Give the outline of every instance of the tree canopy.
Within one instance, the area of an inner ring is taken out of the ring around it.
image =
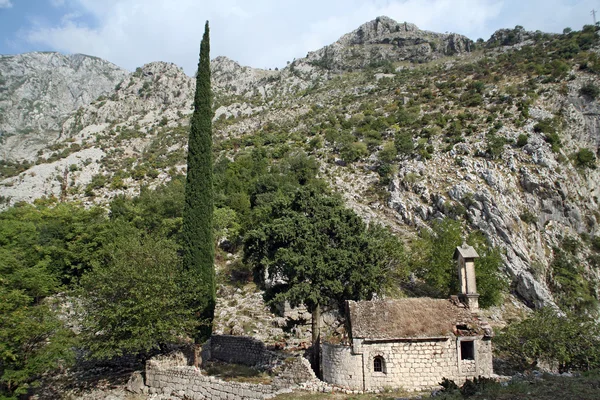
[[[125,223],[117,223],[113,232],[117,237],[104,251],[106,256],[102,261],[95,264],[93,269],[82,277],[78,293],[81,319],[81,338],[94,358],[108,359],[125,354],[144,354],[159,349],[161,345],[177,342],[191,333],[195,323],[193,312],[186,307],[186,294],[179,289],[182,274],[179,266],[178,247],[173,241],[154,234],[146,235]]]
[[[385,235],[381,228],[368,229],[363,221],[352,210],[345,208],[340,199],[320,189],[310,186],[298,187],[289,197],[276,198],[266,212],[262,214],[260,223],[246,235],[244,250],[245,261],[253,265],[258,274],[264,274],[277,283],[266,290],[268,297],[275,301],[289,301],[292,306],[303,304],[311,310],[320,305],[328,305],[331,301],[340,302],[347,299],[369,299],[380,290],[386,278],[385,273],[390,267],[390,253],[385,252],[385,246],[374,238]],[[396,242],[397,248],[401,254],[403,250],[401,242]]]
[[[415,274],[428,285],[427,294],[436,297],[445,297],[456,294],[459,292],[457,265],[453,257],[456,247],[463,243],[463,228],[460,222],[447,218],[446,219],[434,221],[431,226],[431,230],[423,230],[420,237],[413,245],[411,251],[411,267]],[[480,294],[479,303],[484,308],[499,304],[502,300],[508,285],[500,272],[502,261],[500,249],[490,245],[486,238],[478,231],[472,231],[466,238],[466,242],[474,247],[480,256],[475,263],[478,294]]]

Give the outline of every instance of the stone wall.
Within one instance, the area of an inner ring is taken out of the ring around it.
[[[491,340],[475,340],[475,360],[460,360],[459,347],[455,338],[444,338],[442,339],[390,341],[373,342],[358,340],[351,346],[335,346],[327,344],[323,346],[323,377],[326,382],[346,388],[358,390],[380,390],[386,388],[403,388],[409,390],[425,390],[438,387],[443,378],[448,378],[461,385],[466,379],[480,376],[488,376],[492,375]],[[379,356],[383,361],[383,372],[374,371],[374,359]]]
[[[477,370],[475,376],[483,376],[488,377],[493,374],[493,355],[492,344],[491,339],[485,338],[476,342]]]
[[[266,385],[245,383],[224,381],[213,377],[202,375],[200,370],[190,366],[182,366],[163,368],[150,360],[146,366],[146,385],[150,387],[150,393],[159,393],[169,396],[173,395],[181,397],[186,396],[190,399],[197,400],[211,399],[218,400],[257,399],[268,399],[274,397],[279,393],[290,391],[270,385]]]
[[[289,357],[285,358],[267,349],[262,342],[248,337],[224,336],[215,335],[202,348],[202,358],[207,361],[211,359],[234,363],[271,368],[271,372],[275,375],[271,384],[256,384],[226,381],[214,377],[203,375],[202,371],[190,365],[192,360],[191,355],[179,350],[167,355],[155,357],[146,363],[146,384],[149,388],[150,393],[156,393],[171,396],[182,397],[186,396],[191,399],[241,400],[250,399],[269,399],[280,393],[291,392],[291,388],[303,383],[318,381],[307,360],[302,357]]]
[[[340,387],[361,390],[363,390],[363,375],[362,371],[363,365],[363,358],[361,354],[356,355],[352,353],[352,348],[348,346],[323,343],[321,352],[323,377],[324,381]]]
[[[208,359],[252,366],[260,366],[261,368],[270,369],[279,364],[281,360],[276,353],[268,350],[263,342],[251,337],[226,335],[213,335],[209,341],[203,346],[203,350],[208,350],[205,354],[209,355]]]

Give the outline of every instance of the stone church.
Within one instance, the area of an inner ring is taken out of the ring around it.
[[[461,293],[448,299],[408,298],[393,300],[347,301],[349,345],[322,344],[323,379],[327,382],[344,388],[360,390],[375,390],[387,388],[403,388],[407,390],[423,390],[437,387],[444,377],[459,384],[478,376],[488,377],[493,374],[491,339],[494,331],[479,313],[474,263],[478,255],[471,246],[464,244],[456,249],[455,254],[458,264],[458,271]]]

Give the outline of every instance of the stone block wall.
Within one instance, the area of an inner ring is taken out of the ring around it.
[[[214,377],[203,375],[200,370],[190,365],[192,356],[182,351],[177,351],[170,354],[156,357],[146,362],[146,385],[151,393],[163,394],[169,396],[186,397],[196,400],[204,399],[227,400],[268,399],[274,397],[280,393],[291,392],[291,388],[303,383],[318,381],[307,360],[302,357],[283,357],[266,349],[263,343],[254,339],[246,337],[224,336],[214,335],[208,343],[203,346],[203,359],[218,359],[224,361],[254,366],[268,364],[273,367],[271,372],[275,375],[271,384],[256,384],[226,381]]]
[[[273,380],[273,385],[280,388],[290,387],[305,382],[318,380],[308,360],[303,357],[290,357],[282,361],[284,362],[272,371],[276,375]]]
[[[437,387],[444,377],[454,380],[458,379],[456,342],[451,339],[441,340],[386,342],[363,343],[365,380],[365,386],[366,390],[382,389],[388,387],[400,387],[410,390],[423,390]],[[383,357],[383,372],[374,372],[374,357]]]
[[[281,361],[277,354],[268,350],[263,342],[251,337],[226,335],[213,335],[207,344],[202,347],[209,347],[210,359],[251,366],[259,366],[267,369],[271,369]]]
[[[224,381],[213,377],[202,375],[200,371],[194,367],[186,366],[182,366],[163,368],[152,361],[149,361],[146,366],[146,385],[150,387],[151,393],[161,393],[168,396],[174,394],[180,396],[184,395],[193,400],[202,400],[206,399],[217,400],[266,399],[274,397],[279,393],[286,392],[271,385],[266,385],[245,383]]]
[[[352,353],[352,348],[348,346],[323,343],[321,352],[322,360],[323,380],[334,385],[350,389],[363,390],[363,375],[362,371],[363,365],[363,355],[356,355]]]
[[[388,388],[403,388],[407,390],[426,390],[438,387],[443,378],[451,379],[460,385],[467,379],[479,376],[490,376],[492,372],[491,340],[476,340],[475,349],[476,353],[475,360],[459,360],[460,356],[457,345],[457,340],[453,338],[444,339],[388,341],[358,341],[353,348],[349,346],[337,346],[325,344],[322,351],[323,377],[326,382],[345,388],[370,391]],[[382,371],[374,371],[374,359],[379,356],[383,360]]]
[[[478,359],[477,362],[477,367],[476,376],[483,376],[488,377],[493,374],[493,364],[492,343],[490,338],[486,338],[477,341],[476,354]]]

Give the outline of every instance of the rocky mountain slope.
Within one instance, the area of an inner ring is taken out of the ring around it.
[[[433,219],[449,217],[463,221],[468,230],[478,229],[504,251],[504,269],[512,284],[511,290],[530,306],[552,305],[568,292],[556,260],[559,249],[571,251],[566,256],[586,295],[597,296],[598,268],[598,236],[600,180],[595,158],[600,143],[597,62],[598,45],[593,30],[565,35],[525,34],[520,28],[499,32],[486,43],[476,44],[461,36],[420,31],[416,26],[381,17],[276,72],[244,67],[224,57],[215,58],[212,65],[215,100],[215,157],[233,159],[244,151],[261,145],[273,162],[301,150],[319,159],[321,174],[364,219],[383,222],[408,241]],[[114,69],[112,78],[100,79],[111,92],[86,104],[62,119],[63,111],[38,118],[36,127],[47,129],[49,146],[24,148],[20,158],[35,160],[35,165],[5,164],[0,183],[0,195],[6,205],[48,196],[102,205],[118,194],[135,195],[142,184],[157,185],[185,169],[185,148],[194,81],[175,65],[161,62],[144,65],[114,87],[122,71]],[[80,100],[92,98],[91,89],[80,89],[90,97],[74,96]]]
[[[378,18],[341,37],[338,41],[319,50],[309,53],[306,58],[308,62],[322,67],[329,70],[342,71],[361,69],[370,66],[388,65],[392,62],[408,60],[412,62],[427,62],[444,56],[467,53],[471,51],[472,41],[464,36],[456,34],[445,34],[423,31],[413,24],[407,22],[399,23],[388,17],[378,17]]]
[[[0,158],[9,160],[31,158],[31,153],[48,144],[50,140],[55,140],[66,117],[81,106],[86,105],[99,96],[112,92],[116,84],[126,77],[128,72],[100,58],[80,54],[64,55],[53,52],[35,52],[25,54],[0,56]]]

